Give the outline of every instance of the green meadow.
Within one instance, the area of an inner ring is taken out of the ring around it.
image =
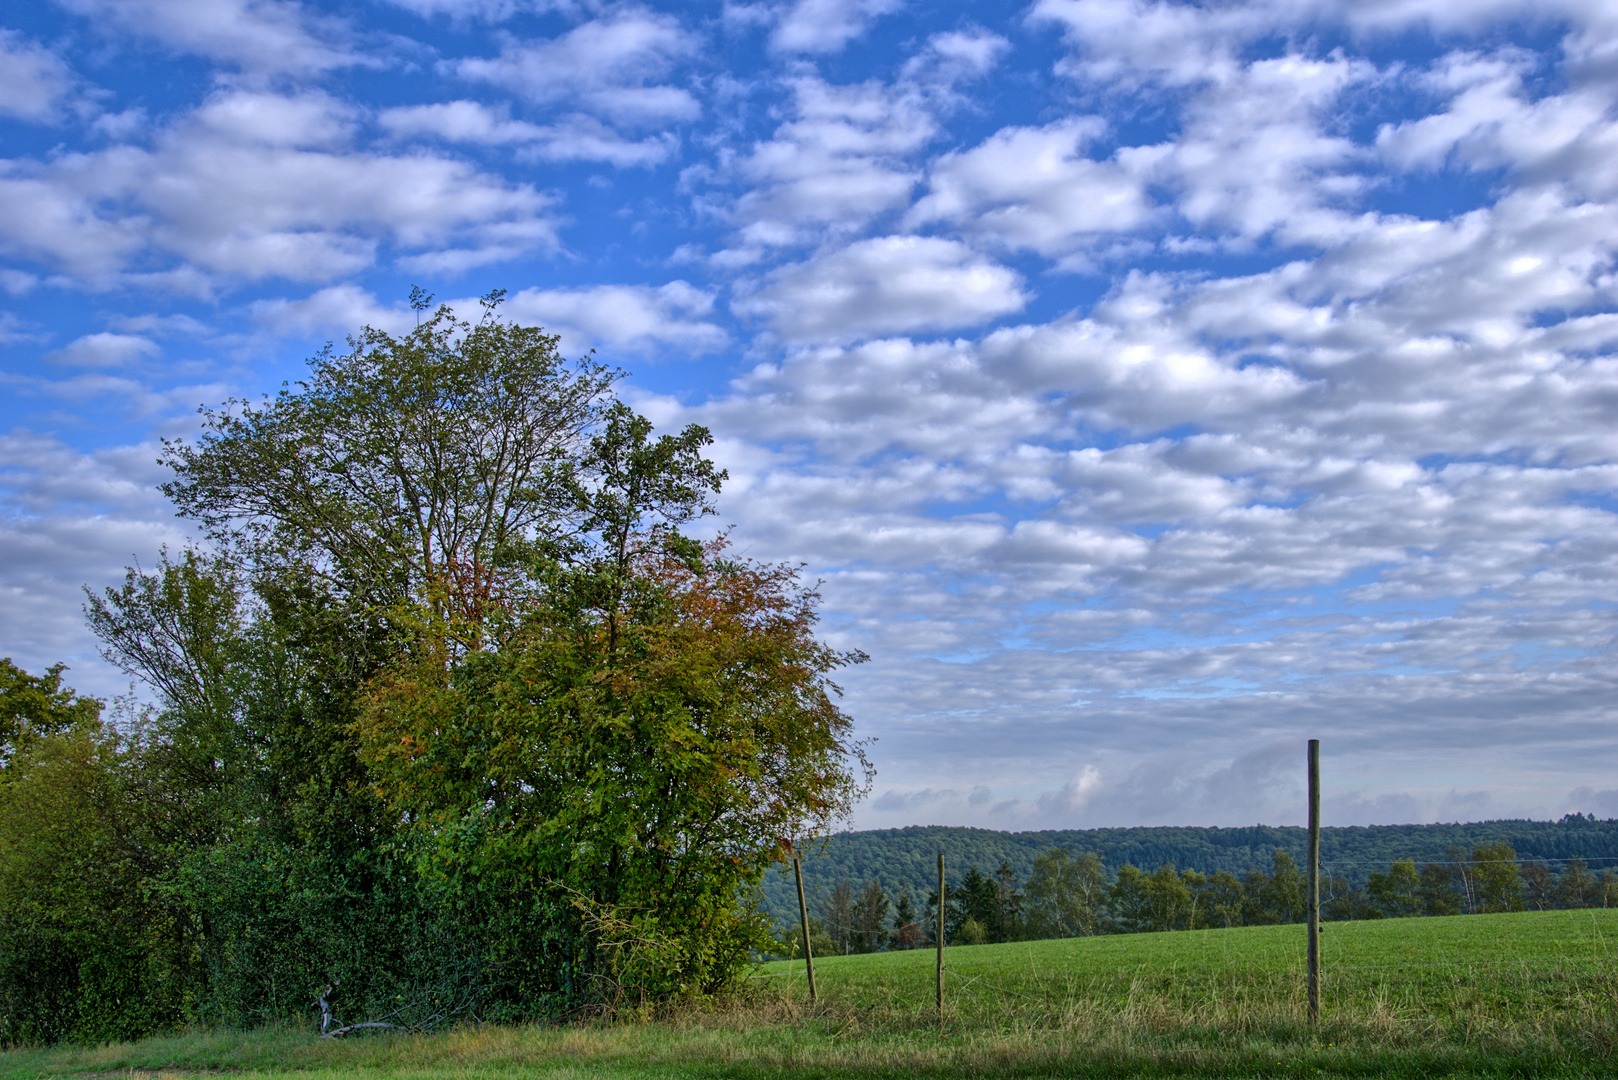
[[[1308,1024],[1304,1004],[1304,928],[1296,925],[1130,935],[952,948],[946,952],[946,1001],[941,1015],[934,1006],[935,956],[930,950],[822,958],[816,964],[819,1001],[808,1002],[801,961],[763,964],[740,996],[722,1007],[567,1026],[467,1026],[431,1035],[318,1040],[310,1029],[187,1033],[125,1045],[15,1050],[0,1054],[0,1077],[83,1075],[152,1076],[227,1071],[246,1076],[297,1070],[310,1078],[637,1077],[1137,1076],[1142,1077],[1422,1077],[1609,1076],[1618,1071],[1618,910],[1584,910],[1326,924],[1322,937],[1324,1015],[1318,1027]]]
[[[1513,1025],[1610,1012],[1618,959],[1618,909],[1328,923],[1322,929],[1322,994],[1327,1010],[1356,1023],[1375,1023],[1392,1031],[1431,1032],[1469,1023]],[[1301,925],[1123,935],[950,948],[946,954],[946,1009],[976,1023],[1006,1024],[1079,1012],[1124,1021],[1159,1013],[1183,1021],[1236,1028],[1304,1018],[1305,932]],[[858,1009],[894,1012],[934,1003],[936,959],[931,950],[818,959],[817,986],[827,998]],[[802,962],[767,964],[760,974],[787,981],[803,992]]]

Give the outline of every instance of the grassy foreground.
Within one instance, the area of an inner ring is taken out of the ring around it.
[[[602,1077],[606,1078],[903,1076],[1248,1077],[1611,1076],[1618,1070],[1618,914],[1618,909],[1329,924],[1323,934],[1325,1017],[1317,1030],[1306,1023],[1303,1002],[1303,927],[1293,925],[954,948],[947,951],[947,1005],[942,1019],[933,1009],[934,955],[925,951],[823,959],[817,965],[820,1003],[808,1004],[800,964],[766,964],[750,982],[754,992],[724,1009],[639,1022],[560,1028],[467,1027],[431,1036],[387,1036],[320,1042],[309,1031],[201,1032],[118,1046],[9,1051],[0,1055],[0,1077],[79,1075],[169,1075],[231,1069],[245,1075],[301,1070],[310,1078]]]

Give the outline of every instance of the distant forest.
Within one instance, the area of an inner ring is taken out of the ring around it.
[[[910,828],[841,833],[805,854],[802,867],[812,913],[821,910],[841,884],[857,891],[874,880],[889,899],[908,894],[920,910],[936,890],[937,854],[945,853],[949,887],[956,890],[972,867],[988,878],[1005,866],[1018,882],[1028,882],[1038,856],[1057,848],[1075,857],[1093,852],[1111,879],[1127,864],[1149,872],[1165,864],[1211,876],[1222,871],[1240,878],[1250,870],[1270,871],[1279,849],[1301,868],[1306,859],[1307,831],[1300,827],[1147,827],[1007,832],[961,827],[919,826]],[[1618,820],[1573,814],[1556,821],[1504,820],[1473,823],[1322,828],[1322,882],[1336,878],[1357,891],[1399,859],[1421,864],[1447,861],[1458,849],[1469,854],[1482,847],[1507,844],[1519,860],[1545,862],[1552,873],[1561,874],[1568,860],[1582,860],[1593,875],[1618,867]],[[767,875],[763,884],[765,909],[781,930],[797,926],[798,915],[791,868]]]

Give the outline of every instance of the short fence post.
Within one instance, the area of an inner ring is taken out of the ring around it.
[[[1320,800],[1319,739],[1310,739],[1307,751],[1308,789],[1307,946],[1308,1014],[1310,1023],[1318,1025],[1320,1014],[1319,976],[1320,890],[1319,872],[1320,862]]]
[[[936,940],[936,1006],[940,1016],[942,1015],[944,974],[945,893],[945,857],[941,851],[938,855],[938,874]]]
[[[807,923],[807,912],[799,858],[795,855],[793,861],[800,914],[804,954],[806,965],[809,996],[811,1003],[816,1002],[816,989],[809,930]]]

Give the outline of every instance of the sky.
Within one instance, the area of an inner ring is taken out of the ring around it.
[[[1305,739],[1321,738],[1326,825],[1618,813],[1618,352],[1618,6],[1593,0],[1036,0],[1002,4],[847,0],[664,4],[529,0],[42,0],[0,9],[0,651],[33,672],[63,660],[77,688],[110,697],[129,690],[84,629],[82,597],[190,536],[158,492],[160,439],[192,436],[199,406],[271,392],[361,325],[407,328],[412,285],[469,313],[490,289],[508,289],[505,312],[629,372],[619,391],[664,430],[705,423],[729,477],[716,521],[750,559],[797,561],[823,594],[823,637],[871,658],[839,676],[878,774],[852,825],[962,824],[1005,829],[1303,823]]]

